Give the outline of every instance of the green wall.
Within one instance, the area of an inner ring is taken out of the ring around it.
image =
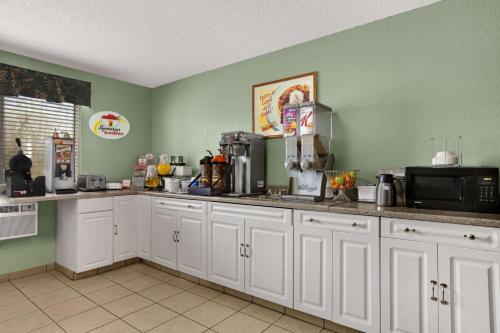
[[[251,130],[251,85],[311,71],[319,71],[319,101],[334,108],[334,151],[337,157],[336,168],[355,168],[361,170],[361,177],[372,181],[377,169],[430,163],[432,152],[430,136],[464,136],[464,162],[468,164],[487,164],[500,165],[500,154],[496,149],[500,144],[500,0],[446,0],[436,4],[252,59],[175,82],[153,90],[153,148],[154,152],[183,153],[193,162],[197,161],[206,148],[216,148],[220,132],[234,129]],[[274,184],[286,184],[286,177],[283,167],[284,145],[281,139],[267,140],[267,182]]]
[[[81,173],[98,173],[105,174],[110,180],[117,179],[130,178],[133,164],[137,155],[143,154],[151,149],[151,89],[112,79],[40,61],[6,52],[0,51],[0,63],[4,63],[82,80],[90,81],[92,85],[92,109],[87,107],[82,108],[81,127]],[[39,236],[4,241],[0,241],[0,274],[55,262],[55,233],[56,207],[55,203],[40,203],[39,208]],[[93,135],[88,128],[88,118],[95,112],[104,110],[114,111],[124,114],[131,123],[131,129],[128,135],[120,140],[106,140]]]

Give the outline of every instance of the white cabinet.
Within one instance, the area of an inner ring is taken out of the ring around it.
[[[401,332],[418,333],[422,332],[457,333],[500,333],[500,259],[498,229],[461,225],[456,225],[396,219],[382,219],[382,250],[381,254],[382,300],[382,332]]]
[[[152,218],[152,253],[151,260],[156,263],[198,277],[203,278],[207,278],[207,242],[206,219],[206,203],[198,201],[157,198],[153,199]]]
[[[445,246],[439,246],[438,252],[440,293],[439,316],[439,333],[466,333],[470,332],[479,333],[500,333],[500,253],[494,252]]]
[[[239,217],[215,216],[213,215],[208,218],[208,279],[213,282],[240,291],[244,291],[244,219]]]
[[[437,255],[437,244],[382,238],[381,244],[381,331],[393,333],[438,333],[438,305],[437,298],[438,294]]]
[[[177,214],[177,225],[178,229],[177,236],[177,250],[178,256],[177,265],[179,271],[195,276],[206,278],[207,268],[207,241],[205,216],[195,213],[179,211]]]
[[[58,202],[57,218],[56,241],[56,262],[60,265],[70,270],[78,273],[94,269],[112,264],[114,256],[113,251],[114,204],[113,197],[108,198],[92,199],[68,200]]]
[[[118,196],[114,198],[114,261],[116,262],[137,257],[137,233],[136,196]]]
[[[208,279],[213,282],[218,283],[233,289],[245,292],[254,296],[289,307],[293,307],[293,228],[291,218],[291,210],[283,209],[240,205],[211,203],[208,207]]]
[[[333,286],[332,282],[333,244],[333,232],[319,228],[301,225],[297,225],[294,229],[294,308],[301,311],[323,318],[330,320],[332,319],[332,306]]]
[[[177,228],[176,211],[164,208],[153,208],[152,213],[152,261],[159,264],[173,269],[177,269],[177,248],[175,236]]]
[[[380,299],[379,286],[379,237],[361,234],[341,232],[333,232],[333,321],[366,332],[380,332],[379,303]]]
[[[151,230],[152,226],[151,215],[151,197],[144,195],[136,195],[136,210],[135,214],[136,222],[136,238],[137,245],[136,249],[138,257],[147,260],[151,260],[151,239],[152,235]]]
[[[288,306],[293,306],[293,228],[287,224],[274,224],[264,221],[249,218],[245,220],[245,292],[272,302]]]
[[[366,332],[380,332],[379,249],[378,218],[374,217],[305,211],[297,210],[294,214],[295,231],[294,244],[294,277],[294,308],[298,310]]]
[[[81,272],[113,264],[113,211],[102,211],[104,212],[87,213],[79,214],[77,220],[77,246],[78,248],[76,272]]]

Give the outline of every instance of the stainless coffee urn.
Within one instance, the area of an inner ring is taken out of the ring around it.
[[[226,161],[230,162],[230,192],[225,194],[231,196],[241,196],[259,194],[263,192],[265,188],[265,142],[262,136],[257,134],[240,131],[222,133],[220,143],[221,151],[226,157]]]

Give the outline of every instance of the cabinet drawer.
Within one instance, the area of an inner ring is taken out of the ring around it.
[[[206,211],[206,203],[202,201],[188,200],[177,199],[165,198],[154,198],[153,201],[153,207],[165,208],[173,210],[197,213],[202,213]]]
[[[231,204],[209,203],[208,207],[209,216],[217,217],[242,218],[250,220],[255,220],[292,225],[292,213],[290,209],[285,209],[246,205]]]
[[[382,237],[421,241],[446,245],[453,245],[463,247],[472,248],[495,251],[500,251],[499,236],[500,238],[500,229],[494,228],[444,223],[429,222],[425,221],[387,218],[382,218],[381,227],[381,233]]]
[[[105,198],[85,199],[77,199],[77,213],[86,213],[103,211],[112,210],[114,209],[114,201],[113,197],[109,197]]]
[[[331,213],[327,213],[299,210],[294,210],[294,220],[296,225],[300,225],[318,227],[337,231],[352,232],[365,234],[369,234],[377,236],[379,235],[379,218],[370,216],[355,215]]]

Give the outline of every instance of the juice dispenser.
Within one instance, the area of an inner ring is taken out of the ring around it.
[[[75,161],[74,140],[72,139],[56,138],[48,138],[45,143],[45,156],[44,171],[46,183],[46,191],[54,193],[75,193],[76,189],[74,188],[75,180]]]

